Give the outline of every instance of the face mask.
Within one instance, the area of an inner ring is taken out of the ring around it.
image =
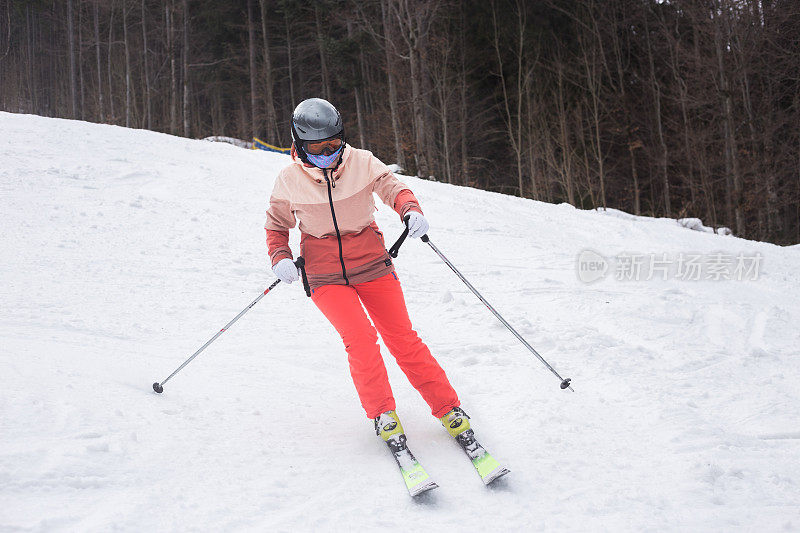
[[[340,146],[335,152],[329,155],[320,155],[306,154],[309,161],[315,166],[319,168],[327,168],[331,166],[339,157],[343,150],[343,146]]]

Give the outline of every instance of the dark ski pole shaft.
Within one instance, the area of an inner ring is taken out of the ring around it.
[[[569,388],[570,391],[574,392],[570,384],[571,378],[562,378],[558,372],[512,327],[483,297],[449,260],[445,257],[439,249],[432,243],[427,235],[422,235],[421,240],[429,245],[433,250],[473,293],[523,345],[545,365],[561,382],[560,389],[565,389]]]
[[[265,290],[252,302],[238,314],[210,339],[202,346],[190,357],[185,361],[166,378],[162,381],[153,383],[152,387],[155,392],[159,393],[163,393],[163,385],[179,372],[201,353],[223,333],[229,329],[233,324],[255,305],[265,296],[280,283],[279,279],[274,282]],[[301,256],[295,263],[298,268],[304,267],[304,261]]]

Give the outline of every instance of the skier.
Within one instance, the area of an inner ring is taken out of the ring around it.
[[[337,109],[325,99],[312,98],[303,101],[294,110],[291,122],[292,145],[291,152],[292,162],[280,172],[273,188],[265,226],[272,269],[281,282],[292,283],[301,277],[288,244],[289,232],[298,222],[301,233],[300,247],[312,300],[341,336],[347,353],[351,375],[367,417],[374,420],[375,432],[392,447],[392,439],[405,438],[377,341],[376,330],[413,386],[417,389],[450,434],[456,438],[470,428],[468,417],[460,407],[459,399],[441,367],[412,328],[400,283],[373,214],[375,207],[373,193],[398,213],[401,219],[408,216],[409,237],[418,238],[427,232],[429,225],[412,191],[394,176],[387,166],[369,152],[346,144],[342,118]],[[362,303],[373,322],[365,314]]]

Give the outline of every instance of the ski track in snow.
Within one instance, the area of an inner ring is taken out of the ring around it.
[[[409,498],[392,458],[359,407],[339,337],[297,285],[278,287],[157,394],[150,390],[271,283],[263,227],[269,192],[286,156],[117,127],[0,112],[0,194],[2,217],[0,308],[0,531],[288,531],[385,529],[511,531],[800,531],[800,327],[800,249],[686,230],[671,220],[580,210],[406,177],[431,222],[431,240],[561,374],[573,378],[574,393],[559,390],[558,381],[505,330],[424,243],[408,240],[395,261],[415,326],[449,374],[482,444],[513,472],[487,489],[385,351],[387,365],[411,449],[441,487],[417,501]],[[576,279],[575,257],[587,247],[610,257],[618,253],[762,253],[762,273],[758,281],[603,281],[588,285]],[[383,205],[375,215],[390,245],[402,229],[395,213]]]

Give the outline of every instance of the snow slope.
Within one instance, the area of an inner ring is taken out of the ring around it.
[[[415,326],[447,371],[484,445],[513,471],[495,486],[487,489],[388,356],[387,365],[411,448],[441,487],[419,502],[409,499],[389,452],[376,438],[357,401],[338,336],[297,285],[280,286],[156,395],[151,389],[270,283],[262,225],[269,192],[286,156],[117,127],[0,113],[0,278],[0,531],[189,531],[427,530],[714,531],[800,531],[800,304],[800,250],[688,230],[672,221],[586,211],[409,178],[431,223],[430,237],[483,294],[563,375],[572,377],[575,393],[559,390],[557,381],[486,310],[427,246],[416,240],[405,244],[396,262]],[[669,280],[580,282],[575,259],[587,247],[605,256],[629,253],[763,254],[758,281]],[[383,206],[375,216],[391,241],[402,231],[395,214]]]

